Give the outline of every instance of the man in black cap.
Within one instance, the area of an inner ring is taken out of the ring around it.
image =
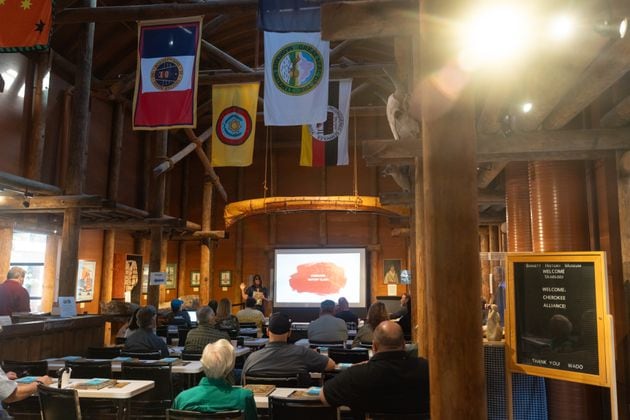
[[[322,372],[326,370],[334,370],[335,362],[327,357],[307,347],[293,345],[287,343],[291,327],[291,321],[285,313],[275,313],[270,317],[268,330],[269,336],[269,342],[264,348],[249,355],[243,367],[243,376],[280,377],[293,377],[300,374],[307,374],[311,372]]]

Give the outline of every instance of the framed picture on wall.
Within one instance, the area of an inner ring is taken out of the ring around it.
[[[165,285],[166,289],[176,289],[177,287],[177,264],[167,264],[166,269],[167,276]]]
[[[199,287],[200,285],[200,272],[198,271],[192,271],[190,275],[190,286],[193,287]]]
[[[78,267],[76,287],[76,302],[92,301],[94,297],[94,281],[96,269],[96,261],[86,260],[78,260]]]
[[[400,284],[401,263],[401,259],[384,259],[383,266],[384,274],[384,281],[383,279],[384,284]]]
[[[230,287],[232,284],[231,271],[221,271],[220,274],[219,278],[220,282],[219,282],[221,287]]]

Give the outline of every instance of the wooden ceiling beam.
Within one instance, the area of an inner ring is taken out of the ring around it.
[[[501,172],[507,164],[507,162],[491,162],[478,170],[477,186],[482,189],[487,188],[490,184]]]
[[[621,101],[602,117],[600,121],[600,126],[606,128],[616,128],[621,127],[627,124],[630,120],[630,95]]]
[[[31,193],[46,195],[62,195],[62,189],[56,186],[33,180],[5,172],[0,172],[0,188],[7,187],[21,191],[27,191]]]
[[[127,230],[133,231],[138,230],[147,230],[154,227],[175,228],[186,228],[187,222],[182,219],[171,217],[164,217],[160,218],[149,218],[141,220],[115,220],[81,221],[81,227],[87,229]]]
[[[544,129],[559,129],[563,127],[589,105],[607,89],[624,76],[630,67],[630,39],[622,38],[615,41],[596,58],[581,76],[573,88],[567,93],[559,104],[544,121]],[[581,48],[579,56],[584,52]]]
[[[44,196],[32,197],[10,196],[4,196],[0,197],[0,212],[13,211],[17,210],[22,211],[49,210],[62,210],[68,208],[101,208],[107,200],[103,199],[101,196],[93,195],[70,195],[68,196]]]
[[[539,131],[524,133],[517,133],[508,137],[497,135],[489,136],[481,134],[478,138],[477,156],[479,162],[498,162],[540,160],[570,160],[593,159],[603,157],[616,150],[630,150],[630,129],[592,129],[586,130]],[[363,140],[362,145],[362,155],[369,165],[380,165],[397,161],[408,162],[415,158],[421,156],[421,142],[417,140],[402,140],[398,141],[390,140]]]
[[[565,96],[573,90],[581,90],[586,87],[578,84],[582,77],[583,73],[598,55],[608,40],[593,31],[579,31],[579,36],[561,48],[540,51],[539,56],[525,67],[520,80],[521,87],[520,95],[514,98],[519,101],[529,100],[533,105],[531,111],[525,114],[517,110],[518,104],[512,104],[511,111],[515,119],[514,131],[536,131]]]
[[[258,4],[258,0],[204,0],[203,2],[193,3],[182,3],[154,4],[127,6],[104,6],[93,8],[82,7],[78,8],[66,8],[56,15],[55,24],[62,25],[89,22],[127,22],[156,19],[183,17],[216,13],[235,15],[254,12]]]
[[[321,7],[321,29],[322,39],[331,40],[343,40],[412,35],[417,33],[419,26],[419,6],[417,1],[405,1],[360,0],[356,1],[344,1],[324,2]]]
[[[358,78],[356,77],[370,78],[374,76],[375,72],[382,72],[384,68],[390,69],[394,70],[395,64],[389,63],[377,64],[379,63],[373,63],[369,64],[359,64],[343,66],[338,66],[332,65],[330,69],[330,78]],[[255,81],[262,81],[264,78],[264,69],[260,68],[248,73],[243,72],[239,73],[233,72],[220,72],[212,74],[205,74],[201,73],[199,76],[199,86],[205,86],[214,84]]]

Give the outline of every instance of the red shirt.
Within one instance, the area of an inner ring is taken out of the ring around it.
[[[10,315],[14,312],[30,312],[30,304],[28,291],[23,287],[21,286],[19,282],[12,280],[5,280],[0,286],[0,316]]]

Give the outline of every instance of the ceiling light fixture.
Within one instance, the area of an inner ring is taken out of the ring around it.
[[[626,34],[628,25],[628,19],[626,18],[615,20],[605,20],[594,25],[594,30],[601,35],[613,38],[624,38]]]

